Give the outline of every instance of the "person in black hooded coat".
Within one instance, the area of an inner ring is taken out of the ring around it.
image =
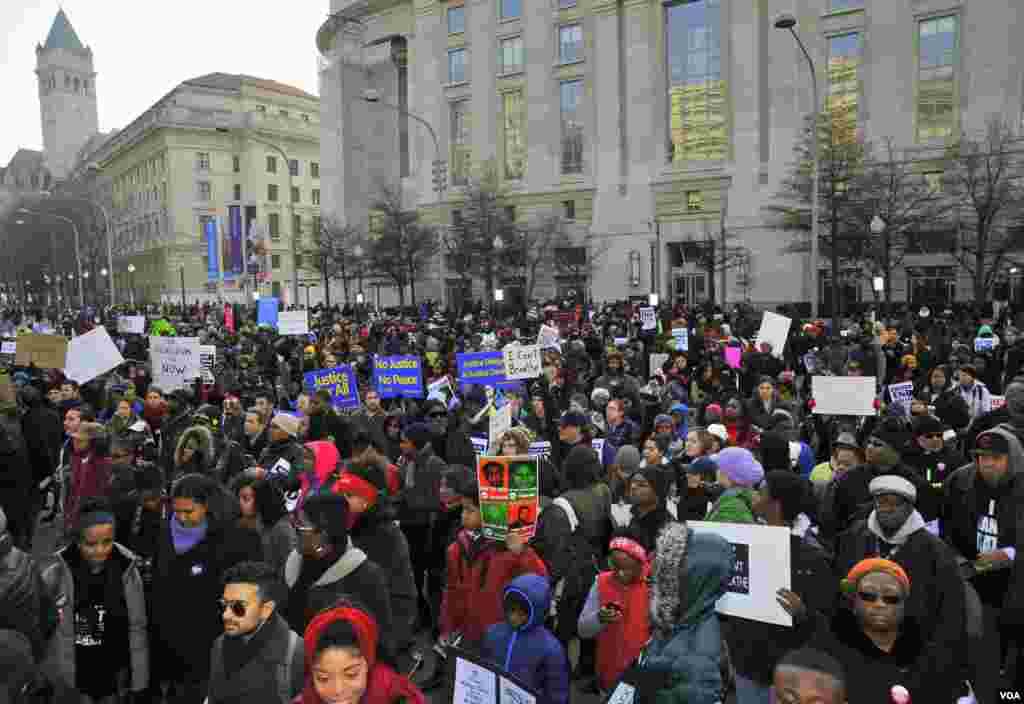
[[[666,507],[666,501],[673,479],[672,472],[663,465],[651,465],[638,468],[627,480],[627,488],[630,504],[631,519],[629,525],[621,532],[637,541],[651,554],[655,551],[657,535],[667,523],[676,520]]]

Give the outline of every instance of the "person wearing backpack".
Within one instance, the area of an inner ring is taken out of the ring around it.
[[[304,647],[301,637],[290,629],[286,621],[277,613],[277,603],[284,590],[284,586],[274,567],[265,562],[242,562],[225,572],[223,594],[219,604],[225,632],[214,641],[210,657],[210,675],[207,704],[287,704],[301,692],[304,682]]]

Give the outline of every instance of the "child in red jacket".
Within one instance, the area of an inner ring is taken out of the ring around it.
[[[441,607],[440,634],[442,642],[450,641],[455,634],[462,634],[460,647],[476,652],[488,627],[504,620],[503,592],[505,588],[515,577],[529,573],[547,576],[547,569],[535,551],[527,545],[527,538],[511,532],[504,544],[483,537],[477,484],[476,480],[465,477],[454,487],[460,498],[462,509],[462,528],[447,549],[446,560],[447,580]]]

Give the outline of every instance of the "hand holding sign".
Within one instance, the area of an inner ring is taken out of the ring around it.
[[[507,347],[503,351],[506,379],[530,379],[537,378],[541,373],[541,362],[540,349],[539,345],[519,346],[512,345]]]

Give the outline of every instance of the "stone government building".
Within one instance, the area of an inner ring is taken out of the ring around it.
[[[793,157],[793,145],[813,102],[807,63],[790,33],[772,28],[777,12],[795,12],[799,31],[816,65],[822,102],[852,108],[868,141],[890,137],[906,154],[943,147],[962,131],[976,132],[994,115],[1017,128],[1022,122],[1023,50],[1016,39],[1024,11],[1011,0],[331,0],[330,16],[315,35],[321,61],[322,179],[326,215],[365,226],[372,217],[367,207],[377,182],[400,182],[427,222],[450,226],[459,216],[460,189],[474,167],[493,159],[519,222],[541,212],[560,212],[574,224],[559,257],[599,253],[588,286],[595,301],[655,293],[688,303],[705,299],[712,283],[695,262],[702,249],[720,241],[723,226],[733,236],[726,244],[746,254],[745,266],[720,272],[713,283],[720,301],[751,300],[756,306],[810,300],[809,256],[779,253],[789,236],[767,226],[765,207],[773,203]],[[970,284],[947,255],[909,255],[893,276],[893,299],[939,303],[971,297]],[[448,161],[449,188],[440,200],[432,188],[433,143],[428,132],[399,112],[361,99],[367,89],[429,121],[437,133],[441,158]],[[452,301],[464,293],[439,260],[421,294]],[[537,295],[565,294],[578,283],[555,278],[538,286]],[[826,259],[819,262],[822,307],[829,306],[831,270]],[[842,288],[845,299],[870,301],[870,281]],[[1004,278],[1017,293],[1021,274],[1007,271]]]

